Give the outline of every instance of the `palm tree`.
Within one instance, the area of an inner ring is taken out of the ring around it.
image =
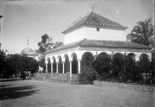
[[[153,39],[152,41],[153,37],[153,27],[151,18],[147,19],[144,20],[146,21],[141,21],[137,22],[137,25],[133,27],[133,28],[130,34],[127,35],[127,39],[131,41],[131,42],[135,42],[140,44],[149,45],[153,45]]]

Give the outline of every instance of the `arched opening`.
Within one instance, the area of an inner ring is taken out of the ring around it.
[[[137,70],[136,72],[137,69],[136,68],[135,55],[134,53],[129,53],[126,57],[124,62],[125,64],[125,69],[124,73],[125,71],[125,76],[126,76],[124,81],[135,81],[137,73],[136,75]]]
[[[88,52],[85,52],[82,57],[81,66],[83,67],[87,67],[85,66],[90,67],[92,66],[92,64],[93,60],[94,62],[94,55],[93,57],[92,53]]]
[[[94,65],[93,65],[98,75],[98,79],[101,80],[107,80],[109,78],[111,69],[111,58],[107,53],[103,52],[101,53],[97,56],[95,62],[94,60]]]
[[[135,54],[133,53],[129,53],[127,56],[127,57],[133,59],[131,60],[135,61]]]
[[[58,56],[59,61],[58,66],[58,73],[62,73],[62,60],[61,56]]]
[[[120,53],[115,53],[117,54],[114,54],[112,61],[113,68],[112,69],[112,78],[115,79],[122,81],[124,68],[124,55]]]
[[[53,73],[56,73],[56,61],[55,57],[51,58],[53,59]]]
[[[73,60],[72,61],[72,72],[73,74],[77,74],[78,72],[78,65],[77,56],[74,52],[72,55]]]
[[[48,68],[47,66],[48,70],[48,73],[52,72],[51,71],[51,62],[50,58],[47,58],[48,64],[47,63]]]
[[[105,57],[110,58],[110,54],[109,56],[106,52],[103,52],[99,54],[98,57],[103,58],[107,58]]]
[[[147,84],[147,83],[151,83],[151,76],[153,76],[151,70],[151,61],[149,60],[149,56],[147,54],[143,53],[144,54],[141,54],[139,62],[139,64],[138,64],[140,69],[139,69],[141,73],[143,78],[143,82]]]
[[[69,68],[70,70],[69,58],[67,54],[66,53],[64,57],[65,57],[64,70],[65,74],[66,73],[70,71]]]

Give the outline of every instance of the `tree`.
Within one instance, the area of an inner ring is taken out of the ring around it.
[[[123,54],[117,53],[113,56],[112,63],[112,76],[111,74],[112,78],[122,80],[123,76],[122,78],[123,74],[124,68],[124,58]]]
[[[6,68],[6,51],[0,49],[0,77],[4,77]]]
[[[46,34],[44,34],[43,36],[42,34],[41,40],[42,41],[38,42],[39,50],[40,53],[42,53],[46,51],[51,49],[51,47],[53,44],[51,38],[48,38],[50,37]]]
[[[55,42],[53,46],[53,48],[55,48],[59,47],[63,45],[63,42]]]
[[[13,54],[15,55],[10,55],[7,59],[7,67],[6,71],[7,70],[6,72],[8,77],[13,75],[13,74],[17,76],[18,77],[25,71],[29,71],[33,74],[35,72],[37,72],[38,68],[38,63],[35,59],[28,57],[22,56],[18,54]]]
[[[153,36],[153,27],[152,23],[151,18],[147,19],[145,21],[141,21],[137,22],[137,25],[133,27],[133,28],[130,34],[127,35],[128,40],[132,41],[133,42],[146,45],[150,45],[151,44],[152,46],[153,40],[152,42]]]
[[[52,37],[51,39],[47,34],[43,34],[45,35],[42,35],[41,40],[42,41],[38,42],[39,50],[40,53],[42,53],[46,51],[51,50],[51,49],[59,47],[63,45],[63,42],[57,42],[53,43],[52,41]]]
[[[148,76],[147,76],[150,70],[151,64],[151,62],[150,62],[147,54],[142,54],[140,57],[139,65],[141,73],[141,74],[145,74],[145,83],[151,82],[148,80]]]
[[[97,75],[95,74],[97,74],[95,70],[92,65],[94,64],[92,64],[94,60],[94,58],[91,53],[86,52],[82,57],[82,60],[81,65],[82,65],[81,69],[81,73],[79,77],[79,79],[80,83],[87,84],[92,84],[94,80],[95,80]]]
[[[92,84],[95,79],[96,79],[97,75],[95,69],[92,67],[84,66],[83,68],[82,66],[80,77],[79,75],[79,79],[80,83],[87,84]]]
[[[127,55],[125,59],[125,65],[124,78],[123,77],[124,82],[139,82],[140,78],[140,73],[136,65],[135,56],[135,54],[131,53]]]
[[[111,67],[111,60],[109,55],[105,53],[101,53],[99,56],[98,55],[96,59],[93,63],[93,66],[95,69],[97,73],[99,81],[100,80],[105,80],[109,79]]]

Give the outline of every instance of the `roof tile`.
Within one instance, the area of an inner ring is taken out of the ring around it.
[[[91,13],[80,20],[79,21],[75,23],[70,27],[64,31],[62,32],[65,33],[69,32],[75,29],[81,25],[85,26],[88,25],[94,27],[94,26],[99,27],[97,26],[109,28],[110,30],[110,28],[115,29],[120,29],[125,30],[127,27],[124,26],[108,19],[100,15],[93,12],[91,12]]]

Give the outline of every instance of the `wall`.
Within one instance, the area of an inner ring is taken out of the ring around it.
[[[66,44],[82,40],[86,38],[86,39],[97,40],[105,40],[120,41],[126,41],[125,31],[120,30],[106,29],[100,28],[98,32],[96,28],[88,27],[83,27],[81,28],[80,28],[69,33],[65,34],[64,39],[64,44]]]
[[[64,44],[66,44],[78,41],[83,40],[85,38],[85,34],[84,27],[81,28],[71,32],[64,35],[65,36],[64,39]]]
[[[96,28],[86,27],[85,26],[85,31],[86,39],[90,39],[93,40],[91,39],[96,40],[105,40],[120,41],[126,41],[125,31],[120,30],[106,29],[100,28],[98,32]]]

